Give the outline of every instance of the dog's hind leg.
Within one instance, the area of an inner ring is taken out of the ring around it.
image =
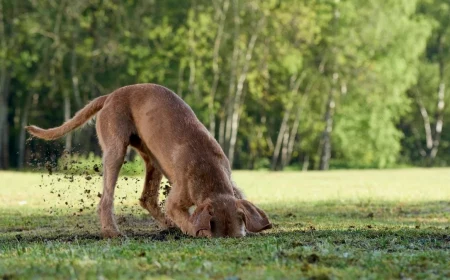
[[[103,191],[99,205],[99,212],[102,229],[101,230],[103,237],[111,238],[116,237],[121,235],[118,228],[115,220],[113,211],[114,207],[113,203],[114,201],[114,195],[115,187],[118,177],[119,172],[124,160],[125,152],[122,152],[120,147],[119,149],[109,149],[104,151],[103,159],[104,177],[104,182]]]
[[[100,201],[98,210],[101,223],[101,230],[103,237],[110,238],[116,237],[121,235],[116,223],[113,212],[114,192],[119,173],[124,160],[129,140],[127,133],[128,124],[124,123],[124,120],[110,112],[106,112],[102,111],[97,118],[97,133],[103,152],[103,193]]]

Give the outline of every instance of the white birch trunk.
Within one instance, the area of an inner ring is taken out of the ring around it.
[[[285,109],[282,121],[277,138],[276,145],[275,143],[274,151],[272,156],[271,167],[272,170],[276,170],[278,165],[278,161],[280,157],[280,153],[282,146],[285,132],[290,129],[288,123],[291,113],[292,109],[292,105],[288,104]],[[295,100],[298,94],[301,84],[306,76],[304,71],[301,75],[293,74],[290,79],[290,99]],[[287,141],[285,145],[288,145]],[[287,146],[286,151],[287,153]],[[283,164],[280,165],[283,166]]]
[[[231,165],[233,165],[235,146],[237,139],[237,134],[239,126],[241,104],[242,102],[241,97],[242,97],[244,85],[246,81],[250,62],[251,61],[255,45],[261,28],[265,20],[264,16],[259,22],[256,29],[252,35],[248,44],[245,57],[243,68],[239,77],[236,89],[236,94],[234,100],[232,118],[231,128],[231,132],[229,144],[228,157]]]
[[[215,137],[215,125],[216,125],[214,104],[215,98],[220,76],[219,61],[219,53],[222,40],[225,23],[226,16],[229,6],[229,0],[225,0],[223,4],[222,10],[216,12],[219,23],[215,40],[214,44],[213,59],[212,66],[214,75],[212,84],[211,88],[210,97],[208,104],[209,124],[209,130],[212,136]]]
[[[227,102],[227,107],[225,117],[226,121],[224,125],[224,133],[223,142],[221,145],[225,152],[229,149],[230,140],[231,132],[233,109],[233,105],[235,101],[235,93],[237,69],[237,61],[240,54],[239,44],[240,24],[239,11],[238,6],[239,0],[233,0],[233,20],[234,24],[233,41],[233,50],[230,68],[230,77],[228,93]]]
[[[322,134],[322,149],[319,170],[329,170],[329,163],[331,156],[331,136],[333,128],[333,120],[335,104],[334,97],[337,84],[338,77],[339,77],[337,73],[334,73],[332,79],[332,83],[327,103],[325,117],[325,128]]]
[[[289,139],[287,147],[286,157],[282,160],[282,168],[286,167],[290,162],[291,160],[294,148],[294,145],[296,141],[299,126],[300,122],[301,109],[300,108],[297,112],[296,116],[289,135]]]
[[[277,169],[278,161],[282,144],[284,134],[287,129],[287,126],[288,120],[290,116],[290,110],[286,109],[284,113],[281,125],[279,131],[274,149],[273,155],[272,156],[271,167],[272,171]]]
[[[432,148],[429,155],[430,161],[430,165],[432,165],[433,164],[437,154],[440,143],[440,139],[442,134],[443,125],[444,111],[445,103],[444,99],[445,95],[445,83],[441,81],[438,92],[437,113],[436,111],[437,119],[435,129],[435,136],[434,136]]]

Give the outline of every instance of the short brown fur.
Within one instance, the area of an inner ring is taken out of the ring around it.
[[[229,162],[217,141],[213,138],[188,105],[174,93],[166,88],[155,84],[137,84],[118,89],[110,94],[96,98],[82,109],[70,120],[59,127],[45,130],[34,126],[25,127],[31,134],[42,139],[51,140],[59,138],[83,124],[97,114],[96,129],[103,155],[104,182],[103,193],[99,205],[99,213],[103,237],[115,237],[121,235],[114,218],[113,209],[114,190],[120,169],[123,163],[127,147],[130,145],[136,149],[145,161],[146,171],[144,186],[139,203],[164,227],[176,225],[184,232],[193,236],[222,237],[239,237],[245,235],[245,228],[249,231],[258,232],[272,227],[265,213],[247,200],[243,199],[241,192],[236,188],[231,180],[231,170]],[[166,217],[158,204],[158,195],[160,180],[164,174],[173,185],[166,202]],[[197,206],[191,215],[189,211],[190,206]]]

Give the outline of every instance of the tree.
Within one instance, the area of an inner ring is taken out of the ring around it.
[[[447,80],[450,76],[447,70],[448,65],[450,45],[448,41],[450,37],[449,29],[450,25],[450,20],[447,15],[450,10],[450,4],[446,1],[421,1],[419,8],[420,13],[433,22],[433,31],[428,41],[426,53],[421,58],[418,79],[409,91],[412,102],[415,105],[412,111],[415,118],[410,119],[409,125],[421,156],[425,165],[430,166],[434,165],[441,142],[442,135],[444,124],[444,117],[446,110],[446,105],[449,99],[446,95]]]

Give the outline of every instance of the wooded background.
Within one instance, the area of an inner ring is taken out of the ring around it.
[[[148,82],[161,84],[173,90],[184,99],[219,142],[235,168],[250,169],[269,168],[279,171],[287,167],[301,169],[358,168],[384,168],[402,165],[443,166],[450,164],[450,130],[445,127],[450,118],[446,85],[449,80],[448,64],[450,57],[450,0],[278,0],[274,1],[238,0],[141,0],[114,1],[110,0],[0,0],[0,169],[25,167],[35,158],[57,160],[64,149],[83,154],[100,153],[93,124],[57,142],[46,142],[35,139],[28,141],[24,126],[32,123],[45,128],[60,125],[90,100],[125,85]]]

